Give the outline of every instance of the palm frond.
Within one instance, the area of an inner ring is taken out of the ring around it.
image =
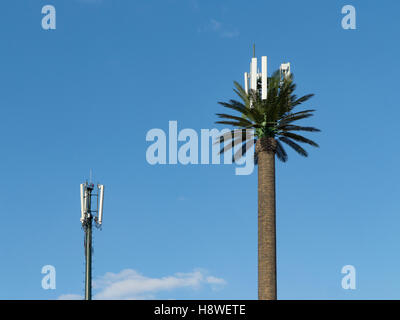
[[[308,94],[304,96],[303,96],[300,98],[294,101],[292,104],[293,107],[303,103],[307,101],[313,97],[315,95],[313,94]]]
[[[279,140],[282,141],[288,145],[298,153],[303,156],[306,157],[308,157],[308,155],[307,151],[302,148],[301,146],[289,139],[285,137],[279,137]]]
[[[237,136],[241,134],[242,136],[242,138],[246,136],[246,131],[250,129],[236,129],[234,130],[229,131],[231,132],[227,132],[219,136],[213,144],[219,144],[225,142],[227,142],[233,139]]]
[[[237,111],[250,120],[256,122],[261,118],[261,116],[258,111],[251,108],[249,108],[242,104],[242,103],[235,100],[230,100],[229,103],[223,102],[219,102],[217,103],[227,108]]]
[[[246,147],[249,140],[245,131],[249,129],[254,130],[255,139],[261,139],[266,137],[275,139],[277,142],[276,155],[279,160],[286,162],[288,158],[286,151],[282,144],[283,143],[289,146],[301,155],[307,157],[309,153],[297,143],[305,143],[313,146],[318,147],[317,143],[296,133],[305,132],[319,132],[319,129],[309,126],[296,125],[294,122],[312,117],[315,110],[311,109],[295,112],[293,108],[306,102],[314,96],[314,94],[308,94],[299,98],[295,93],[296,87],[293,74],[282,80],[279,69],[267,79],[268,85],[267,99],[262,99],[260,90],[249,89],[247,93],[238,82],[234,82],[234,91],[240,99],[226,102],[218,102],[222,106],[240,113],[236,115],[224,113],[216,113],[220,120],[215,123],[237,127],[231,131],[220,136],[215,143],[225,143],[220,152],[223,153],[239,146],[239,150],[235,152],[234,159],[243,152],[243,155],[248,151]],[[258,161],[256,154],[254,162]],[[241,135],[242,139],[236,137]]]
[[[294,115],[296,114],[291,114],[282,118],[280,122],[280,124],[288,124],[295,121],[308,118],[313,116],[313,114],[311,113],[301,113],[303,114]]]
[[[233,121],[216,121],[215,123],[219,124],[223,124],[230,125],[243,128],[250,128],[254,127],[254,125],[248,126],[246,122],[240,121],[235,122]]]
[[[251,147],[255,145],[256,141],[255,138],[252,142],[248,141],[247,142],[242,144],[241,148],[238,149],[235,153],[233,157],[232,162],[236,162],[238,160],[247,153],[247,152]]]
[[[231,141],[227,140],[229,144],[225,144],[221,149],[218,154],[222,154],[226,152],[240,144],[245,143],[250,139],[252,138],[252,135],[249,135],[245,132],[241,134],[240,133],[235,135],[229,140]],[[245,131],[247,130],[242,130]]]
[[[218,102],[218,104],[219,104],[227,108],[228,108],[232,109],[241,113],[245,113],[246,111],[246,107],[242,104],[239,102],[235,101],[235,103],[233,103],[231,102],[235,100],[230,100],[231,103],[223,102]]]
[[[224,118],[228,119],[235,120],[239,121],[243,123],[247,123],[247,126],[252,126],[253,124],[253,123],[246,119],[242,117],[232,116],[234,115],[223,114],[217,113],[216,115],[220,118]]]
[[[234,85],[236,89],[234,89],[234,90],[238,95],[245,103],[247,105],[251,104],[250,103],[250,101],[248,95],[242,86],[236,81],[234,81]]]
[[[276,140],[277,145],[276,150],[276,154],[279,160],[283,162],[286,162],[288,159],[288,157],[285,150],[282,145],[279,141],[280,140]]]
[[[298,142],[306,143],[315,147],[319,147],[319,145],[313,141],[304,137],[303,136],[288,132],[282,132],[281,135],[285,137],[290,138]]]
[[[277,129],[284,131],[300,131],[315,132],[319,132],[322,131],[318,129],[313,127],[306,127],[294,125],[286,124],[282,125],[278,125]]]

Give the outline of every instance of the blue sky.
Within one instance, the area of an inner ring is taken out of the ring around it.
[[[93,169],[95,181],[106,185],[103,231],[94,231],[94,264],[95,294],[99,298],[215,299],[257,299],[257,175],[237,176],[232,165],[151,165],[146,162],[146,133],[153,128],[168,130],[168,121],[178,120],[178,129],[191,128],[197,131],[215,127],[216,113],[223,110],[216,102],[233,98],[232,81],[242,82],[243,72],[248,71],[254,41],[257,56],[268,55],[270,72],[286,61],[291,62],[300,95],[312,92],[317,95],[306,105],[317,109],[316,116],[306,123],[322,128],[322,132],[312,136],[322,148],[311,150],[307,160],[289,151],[289,163],[277,165],[278,299],[400,299],[400,258],[399,150],[397,75],[399,70],[398,17],[400,6],[396,1],[246,1],[167,0],[161,1],[84,0],[6,1],[0,3],[1,68],[0,73],[0,216],[0,299],[52,299],[82,296],[84,287],[83,233],[79,220],[79,186]],[[57,29],[46,31],[41,28],[41,7],[53,4],[57,11]],[[357,290],[341,289],[341,267],[352,264],[357,269]],[[357,9],[357,30],[343,30],[341,8],[350,3]],[[42,290],[43,265],[53,265],[57,271],[56,290]]]

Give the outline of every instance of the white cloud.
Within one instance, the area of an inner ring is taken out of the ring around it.
[[[155,299],[158,292],[175,290],[173,289],[188,288],[194,290],[198,289],[204,285],[209,285],[213,291],[223,287],[227,282],[223,279],[212,276],[208,276],[206,271],[198,269],[188,273],[175,273],[174,275],[157,278],[147,277],[131,269],[125,269],[118,273],[113,273],[109,272],[94,281],[93,286],[94,291],[98,291],[94,295],[94,299],[112,300],[113,299]],[[83,299],[79,295],[67,294],[59,297],[59,299]]]
[[[96,4],[101,3],[104,1],[102,0],[75,0],[82,3],[92,4]]]
[[[221,37],[226,38],[233,38],[239,36],[239,32],[237,30],[233,30],[231,31],[225,31],[221,33]]]
[[[208,276],[206,279],[207,283],[211,285],[212,290],[215,291],[219,290],[224,286],[226,285],[226,281],[224,279],[215,277],[213,276]]]
[[[213,32],[217,33],[220,37],[227,38],[231,38],[235,37],[239,35],[239,31],[235,29],[228,27],[221,22],[214,19],[210,19],[208,23],[202,27],[198,28],[198,32]]]
[[[82,296],[75,294],[66,294],[59,296],[58,300],[82,300],[83,298]]]
[[[211,30],[216,31],[220,31],[222,26],[222,23],[214,19],[212,19],[209,21],[209,25],[211,29]]]
[[[207,283],[212,284],[222,284],[222,285],[226,283],[225,280],[221,279],[222,278],[217,278],[213,276],[208,276],[206,279]]]
[[[193,9],[195,10],[199,10],[199,4],[197,0],[191,0],[191,2],[190,2],[192,6]]]

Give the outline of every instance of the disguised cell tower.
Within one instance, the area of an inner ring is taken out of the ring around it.
[[[81,207],[81,218],[80,220],[85,233],[85,258],[86,262],[85,273],[85,300],[92,300],[92,287],[91,283],[92,279],[92,230],[93,220],[94,220],[96,227],[100,228],[102,224],[103,211],[104,195],[104,185],[97,184],[98,194],[93,193],[94,188],[94,184],[86,182],[86,183],[80,185]],[[97,206],[96,210],[92,210],[92,197],[96,197],[96,202]],[[92,215],[96,212],[96,216]]]
[[[262,100],[267,99],[268,86],[267,61],[267,56],[261,56],[261,73],[257,67],[257,59],[255,56],[255,44],[253,47],[253,57],[250,63],[250,72],[244,72],[244,80],[245,92],[249,94],[249,88],[256,91],[260,91]],[[290,63],[285,63],[280,65],[280,79],[282,84],[284,78],[290,77]]]

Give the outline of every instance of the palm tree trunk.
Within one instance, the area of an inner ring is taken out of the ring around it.
[[[272,138],[262,138],[257,141],[256,147],[256,151],[258,159],[258,294],[259,300],[277,300],[277,295],[276,257],[276,216],[275,193],[275,159],[276,141]]]

